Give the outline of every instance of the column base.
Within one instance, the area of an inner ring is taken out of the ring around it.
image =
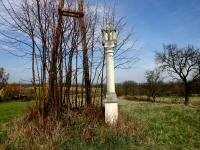
[[[105,110],[105,122],[111,125],[113,125],[117,123],[118,117],[118,105],[117,98],[115,93],[109,93],[106,95],[106,99],[104,100]]]

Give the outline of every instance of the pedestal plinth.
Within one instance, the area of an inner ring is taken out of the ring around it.
[[[118,117],[118,106],[117,97],[115,93],[107,93],[106,95],[106,99],[104,100],[105,110],[105,122],[112,125],[115,124],[116,124]]]

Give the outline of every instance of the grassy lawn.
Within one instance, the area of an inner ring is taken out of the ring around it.
[[[0,125],[9,121],[15,118],[23,115],[29,107],[33,105],[33,102],[31,101],[27,102],[23,102],[17,101],[19,102],[10,102],[0,103]]]
[[[156,104],[141,102],[133,102],[122,100],[120,100],[121,110],[130,116],[138,119],[146,123],[149,128],[149,132],[146,137],[145,141],[138,146],[146,149],[150,148],[151,149],[183,149],[187,150],[192,149],[200,149],[200,107],[186,106],[179,104]]]
[[[135,102],[119,99],[120,111],[125,113],[129,117],[139,121],[147,126],[147,132],[141,137],[136,137],[126,138],[122,137],[114,136],[109,137],[107,141],[102,142],[100,136],[99,138],[90,140],[91,141],[87,143],[78,141],[71,138],[71,140],[66,140],[67,144],[61,143],[63,149],[67,147],[71,149],[111,149],[109,148],[116,149],[159,149],[163,150],[167,149],[176,149],[195,150],[200,149],[200,107],[191,105],[189,106],[185,106],[181,104],[154,103],[140,102]],[[34,102],[10,102],[8,103],[0,103],[0,125],[9,121],[17,117],[22,116],[25,112]],[[75,132],[70,129],[72,133]]]

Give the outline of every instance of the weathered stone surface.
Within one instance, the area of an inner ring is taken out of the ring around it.
[[[117,97],[115,91],[115,83],[114,64],[114,49],[117,43],[116,42],[116,38],[113,38],[115,34],[113,31],[116,32],[116,30],[109,24],[107,24],[104,29],[103,31],[104,35],[103,34],[104,40],[103,45],[105,49],[106,59],[106,78],[107,90],[106,99],[104,100],[105,110],[105,122],[112,125],[116,123],[118,118],[118,108]]]
[[[104,103],[106,103],[117,102],[117,98],[116,93],[107,93],[106,96],[106,100],[105,98]]]
[[[118,115],[118,103],[116,102],[111,102],[109,103],[105,103],[105,122],[111,125],[113,125],[117,123]]]

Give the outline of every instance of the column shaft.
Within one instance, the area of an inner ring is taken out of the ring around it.
[[[106,55],[106,60],[107,64],[106,67],[107,77],[106,75],[107,83],[107,93],[115,93],[115,82],[114,67],[114,62],[113,53],[113,49],[108,49]]]

